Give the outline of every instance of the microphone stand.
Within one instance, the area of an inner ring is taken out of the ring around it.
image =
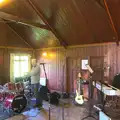
[[[81,119],[82,120],[86,119],[90,117],[96,119],[92,114],[92,107],[93,107],[92,103],[93,93],[93,89],[92,85],[93,81],[92,78],[90,78],[89,83],[89,102],[88,100],[89,104],[88,102],[89,106],[89,112],[87,116]]]
[[[89,86],[89,102],[88,100],[89,104],[88,102],[89,106],[89,114],[85,117],[80,120],[82,120],[86,119],[90,117],[96,119],[92,114],[92,110],[93,104],[92,106],[93,94],[93,82],[92,75],[93,71],[89,65],[87,63],[86,66],[90,73]]]
[[[50,93],[47,93],[49,106],[49,120],[51,120],[51,106],[50,101],[51,97]],[[43,65],[43,69],[45,74],[46,82],[46,86],[48,89],[48,80],[46,71],[45,67],[45,63],[40,63],[40,65]]]
[[[49,105],[49,120],[51,120],[51,110],[50,97],[50,93],[47,93],[48,97]]]
[[[102,106],[102,111],[104,111],[104,99],[103,86],[103,82],[102,78],[103,80],[102,70],[101,68],[101,92],[100,96],[101,94],[100,98]]]
[[[63,64],[63,74],[62,87],[62,97],[63,100],[64,91],[64,71],[65,67],[64,69],[65,66]],[[64,120],[64,101],[62,100],[62,120]]]

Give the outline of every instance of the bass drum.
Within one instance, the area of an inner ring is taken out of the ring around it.
[[[23,95],[19,95],[15,97],[14,97],[13,101],[11,105],[13,111],[19,113],[20,113],[24,110],[27,105],[27,100],[25,96]]]
[[[23,95],[18,95],[14,97],[9,98],[11,97],[6,98],[5,103],[5,107],[10,108],[14,111],[12,112],[20,113],[24,110],[27,105],[27,100],[25,96]]]

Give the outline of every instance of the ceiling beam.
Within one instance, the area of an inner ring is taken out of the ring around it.
[[[94,29],[92,29],[92,28],[89,24],[89,20],[86,18],[84,14],[81,6],[78,6],[77,2],[74,0],[72,0],[72,2],[75,8],[78,12],[81,17],[82,15],[82,19],[83,17],[84,22],[86,25],[88,32],[91,36],[95,42],[97,42],[96,39],[96,34]]]
[[[58,39],[61,45],[64,46],[65,49],[68,45],[58,33],[55,28],[52,27],[48,21],[48,20],[42,11],[36,7],[35,2],[34,4],[33,0],[27,0],[27,1],[29,4],[34,10],[37,14],[43,21],[48,27],[51,31]]]
[[[12,28],[10,24],[5,22],[5,23],[11,30],[12,32],[13,30],[13,34],[14,33],[26,44],[31,48],[33,48],[23,37],[16,32],[16,30],[14,30],[13,26]],[[4,19],[3,21],[5,21]]]
[[[119,40],[117,31],[114,23],[109,9],[108,5],[106,0],[104,0],[104,4],[108,15],[109,17],[110,22],[113,30],[115,34],[115,37],[117,45],[119,45]]]
[[[7,21],[2,21],[5,22],[9,21],[7,22],[13,22],[19,24],[25,25],[31,27],[35,27],[43,29],[50,30],[47,26],[47,25],[42,24],[38,23],[37,23],[23,19],[20,18],[20,17],[12,15],[13,14],[9,14],[5,12],[1,12],[0,10],[0,18],[5,19],[3,20],[7,20]],[[1,22],[1,21],[0,20],[0,22]]]
[[[101,0],[95,0],[99,6],[103,8],[104,9],[105,9],[104,4],[101,3]]]

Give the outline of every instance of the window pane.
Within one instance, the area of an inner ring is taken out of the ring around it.
[[[26,75],[24,74],[28,72],[28,61],[22,61],[21,64],[21,76],[22,76]]]
[[[29,57],[27,56],[15,56],[14,59],[14,77],[21,77],[25,75],[25,74],[29,72],[29,62],[28,61]]]
[[[29,61],[28,60],[28,56],[21,56],[21,60]]]
[[[19,60],[21,58],[18,56],[14,56],[14,60]]]
[[[20,69],[19,62],[18,61],[14,61],[14,77],[19,77],[20,75]]]

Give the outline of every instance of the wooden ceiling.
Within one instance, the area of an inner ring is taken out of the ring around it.
[[[108,42],[115,42],[119,40],[120,34],[120,2],[119,0],[58,0],[60,1],[54,0],[8,0],[11,1],[7,4],[0,5],[0,30],[1,28],[0,37],[0,46],[6,46],[27,47],[36,49],[41,48],[50,47],[54,47],[62,45],[62,46],[66,47],[69,45],[77,45],[88,44]],[[106,7],[103,3],[106,1],[108,9],[110,14],[108,14],[108,10],[107,12]],[[112,21],[113,24],[111,24],[111,19]],[[113,28],[114,26],[115,30]],[[115,32],[116,29],[116,34]]]

